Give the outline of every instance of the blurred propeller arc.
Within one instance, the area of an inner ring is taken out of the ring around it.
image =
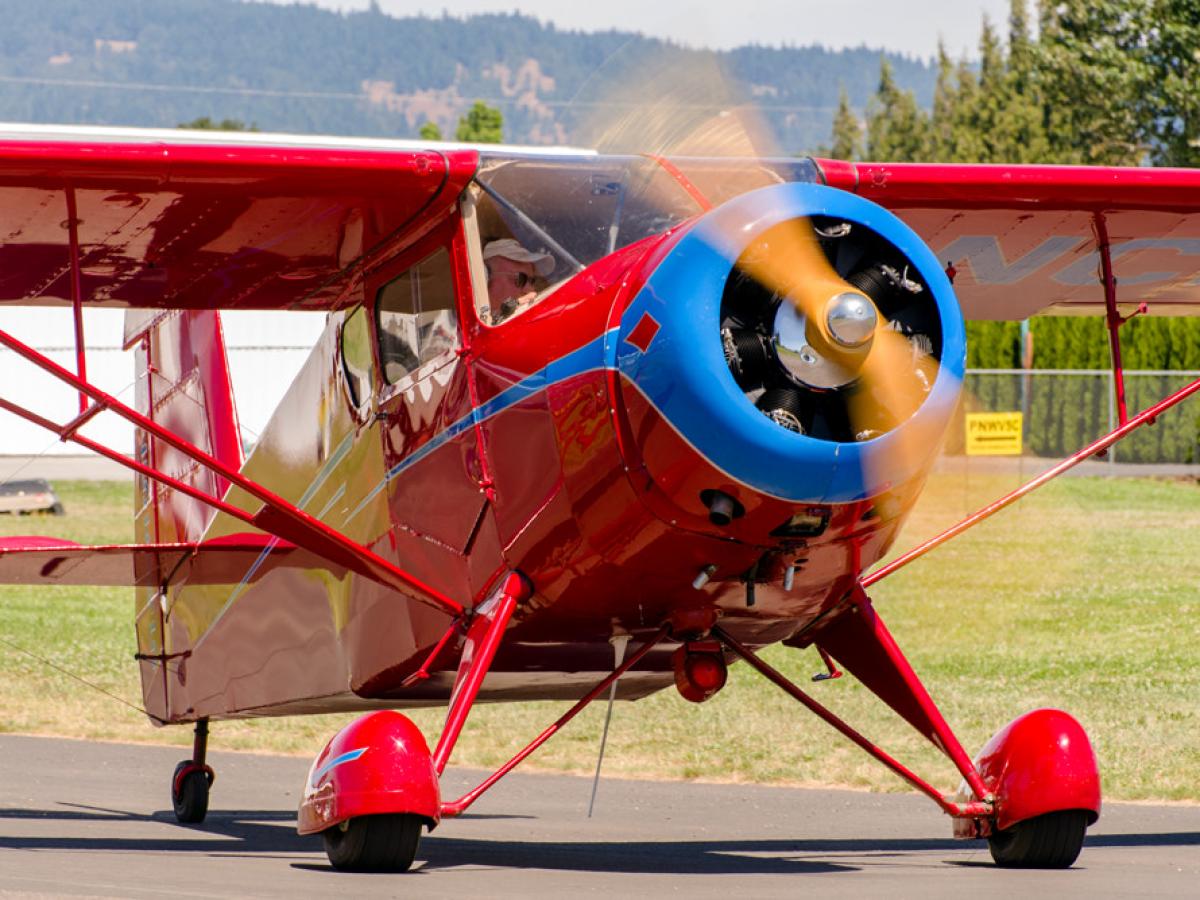
[[[727,357],[735,378],[763,413],[793,431],[811,433],[803,410],[814,405],[831,411],[825,417],[841,424],[816,427],[819,436],[862,442],[893,430],[917,411],[939,374],[933,338],[903,319],[906,306],[923,287],[909,279],[907,264],[891,259],[891,266],[854,256],[842,260],[838,237],[851,229],[847,223],[824,223],[820,233],[808,218],[795,218],[769,228],[746,247],[743,235],[718,235],[733,267],[731,279],[750,280],[757,287],[762,311],[721,328]],[[640,45],[628,45],[601,64],[571,103],[572,139],[605,154],[636,154],[667,162],[702,158],[746,161],[737,171],[740,191],[779,183],[784,179],[769,165],[753,165],[752,161],[793,157],[781,148],[749,88],[740,87],[716,54],[657,47],[653,54]],[[900,442],[893,452],[928,455],[928,448]],[[793,354],[797,362],[780,366],[780,356]],[[630,191],[649,190],[648,186],[626,185]],[[786,303],[796,314],[777,312]],[[802,323],[802,339],[796,337],[797,323]]]

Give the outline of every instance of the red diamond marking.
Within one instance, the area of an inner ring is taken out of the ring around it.
[[[650,345],[660,328],[660,324],[648,313],[644,313],[636,326],[625,339],[626,342],[636,347],[644,353]]]

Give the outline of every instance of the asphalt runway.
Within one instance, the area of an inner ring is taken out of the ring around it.
[[[345,874],[330,869],[318,838],[301,838],[294,832],[295,808],[309,762],[299,758],[213,752],[210,759],[217,772],[208,819],[201,827],[175,825],[168,801],[168,782],[180,749],[0,735],[0,895],[119,897],[238,897],[405,896],[562,897],[567,895],[729,897],[1002,897],[1200,896],[1200,806],[1107,805],[1073,870],[1048,872],[997,870],[982,842],[960,843],[949,839],[949,821],[923,797],[838,791],[604,779],[593,819],[586,818],[590,778],[514,773],[460,819],[448,821],[422,840],[413,872],[401,875]],[[480,771],[451,770],[445,792],[453,795],[479,781]]]

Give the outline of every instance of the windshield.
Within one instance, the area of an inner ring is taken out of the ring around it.
[[[479,244],[488,276],[491,309],[480,309],[482,320],[493,325],[533,305],[575,272],[632,243],[663,232],[748,190],[789,181],[815,181],[818,173],[811,160],[693,159],[666,160],[635,156],[520,157],[484,156],[476,180],[479,190],[475,199]]]

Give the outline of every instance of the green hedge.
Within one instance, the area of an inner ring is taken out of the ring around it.
[[[1099,376],[1038,375],[1028,377],[1028,417],[1026,423],[1026,451],[1037,456],[1058,457],[1067,455],[1109,430],[1110,380]],[[1122,327],[1122,357],[1126,369],[1157,370],[1200,370],[1200,320],[1188,318],[1138,317]],[[1104,320],[1096,317],[1042,317],[1031,320],[1034,369],[1110,369],[1107,331]],[[1200,461],[1200,402],[1192,398],[1161,417],[1156,424],[1138,430],[1117,447],[1117,459],[1128,462],[1192,463]],[[1020,369],[1020,324],[1009,322],[971,322],[967,324],[969,369]],[[984,411],[1016,410],[1022,407],[1022,377],[1018,375],[969,375],[963,408]],[[1127,407],[1132,415],[1187,383],[1187,376],[1140,376],[1127,379]],[[961,426],[948,442],[948,452],[962,452]]]

